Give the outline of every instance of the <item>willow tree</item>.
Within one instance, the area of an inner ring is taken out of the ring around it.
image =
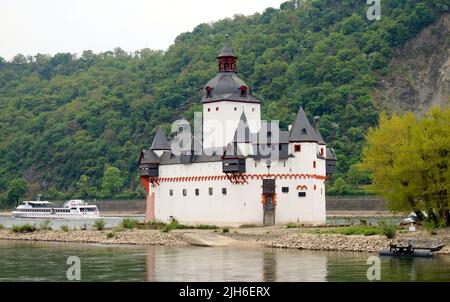
[[[371,128],[367,135],[367,144],[363,153],[363,161],[361,166],[372,173],[372,183],[369,190],[385,198],[390,210],[397,211],[415,211],[420,217],[423,210],[429,219],[437,224],[442,222],[450,226],[450,215],[449,211],[450,197],[450,109],[441,110],[434,108],[419,121],[411,112],[401,116],[394,115],[390,118],[382,114],[377,128]]]

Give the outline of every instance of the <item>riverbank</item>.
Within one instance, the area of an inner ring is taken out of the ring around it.
[[[228,246],[236,245],[261,246],[276,248],[360,252],[366,252],[375,253],[384,248],[388,248],[390,243],[406,242],[411,239],[416,240],[416,245],[422,247],[440,245],[445,246],[435,254],[450,254],[450,229],[436,231],[436,235],[431,235],[422,229],[414,233],[397,233],[395,239],[389,239],[384,236],[378,235],[369,236],[357,235],[323,234],[328,228],[287,228],[283,226],[274,226],[276,227],[232,228],[225,234],[222,230],[173,230],[169,233],[165,233],[159,230],[143,230],[139,229],[115,231],[111,230],[70,230],[66,232],[59,230],[40,230],[30,233],[15,233],[8,229],[0,229],[0,240],[24,240],[52,242],[93,243],[97,244],[156,245],[173,246],[201,243],[195,245],[218,246],[225,241]]]

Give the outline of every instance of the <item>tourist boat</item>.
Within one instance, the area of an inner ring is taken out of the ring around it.
[[[63,206],[58,206],[53,203],[46,201],[41,201],[39,197],[36,201],[24,201],[23,204],[18,206],[12,213],[14,217],[21,218],[94,218],[98,218],[100,215],[99,211],[96,205],[90,205],[82,200],[70,200],[65,202]]]

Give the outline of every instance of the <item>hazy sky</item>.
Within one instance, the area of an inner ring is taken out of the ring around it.
[[[0,0],[0,56],[8,60],[18,53],[29,55],[40,53],[54,54],[58,52],[68,52],[81,54],[82,50],[104,51],[119,47],[127,51],[132,51],[144,48],[161,49],[166,49],[180,33],[192,30],[197,24],[214,21],[238,14],[248,15],[257,12],[263,12],[266,7],[277,7],[287,0]]]

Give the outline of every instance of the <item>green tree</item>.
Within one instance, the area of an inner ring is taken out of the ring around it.
[[[90,193],[89,177],[85,175],[81,175],[79,180],[77,181],[76,186],[78,190],[78,192],[81,198],[86,198],[90,197]]]
[[[10,184],[9,184],[7,196],[7,204],[10,205],[14,205],[21,201],[19,200],[22,198],[26,195],[27,191],[27,183],[24,179],[20,178],[19,178],[12,180]]]
[[[102,189],[102,193],[106,195],[107,196],[111,196],[114,194],[118,194],[123,185],[123,181],[120,175],[121,174],[119,169],[115,167],[110,166],[106,168],[106,169],[103,176]]]
[[[383,114],[380,119],[379,126],[370,130],[367,136],[367,145],[364,150],[362,166],[372,172],[372,184],[369,189],[387,199],[389,209],[400,211],[414,211],[418,213],[425,210],[429,220],[436,224],[443,222],[450,226],[450,215],[449,211],[450,195],[450,109],[441,110],[434,107],[426,116],[419,120],[411,113],[400,116],[395,115],[390,118]]]

